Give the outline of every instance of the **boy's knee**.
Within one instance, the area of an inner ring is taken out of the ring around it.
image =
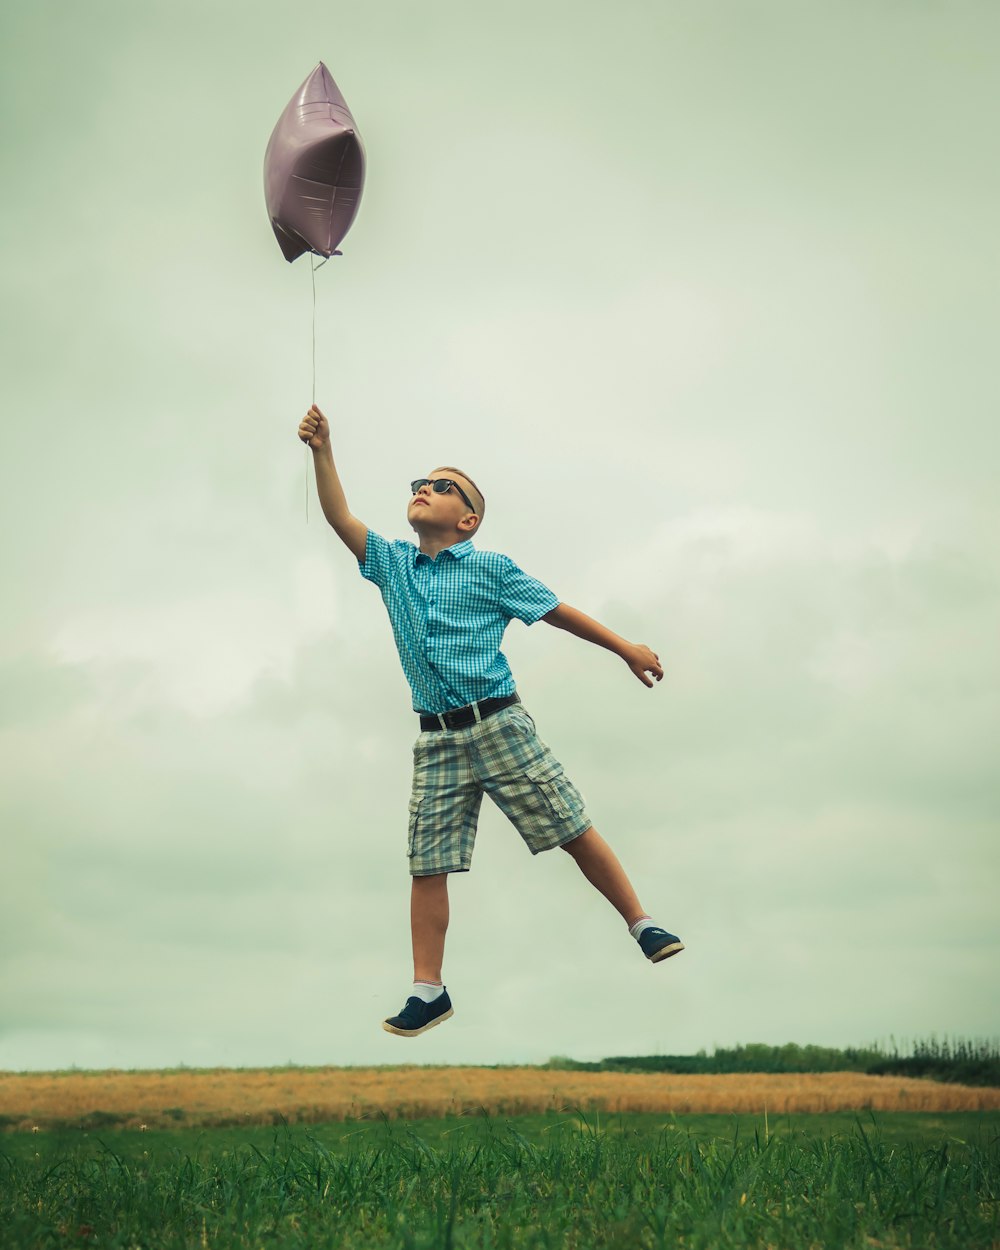
[[[585,846],[586,835],[592,831],[589,829],[568,841],[561,844],[559,848],[574,856]]]

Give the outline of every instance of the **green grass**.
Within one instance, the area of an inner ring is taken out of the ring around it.
[[[418,1250],[648,1248],[682,1246],[704,1250],[744,1247],[819,1248],[887,1246],[973,1250],[1000,1244],[1000,1113],[931,1115],[782,1117],[767,1124],[751,1117],[539,1116],[497,1121],[481,1118],[385,1123],[355,1122],[287,1129],[6,1135],[0,1141],[0,1243],[20,1249],[82,1245],[144,1249],[270,1247]]]

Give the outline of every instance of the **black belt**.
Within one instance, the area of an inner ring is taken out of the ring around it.
[[[519,694],[515,693],[505,697],[485,699],[463,708],[452,709],[440,714],[419,713],[421,731],[431,731],[445,729],[457,729],[469,726],[504,708],[520,702]],[[476,711],[477,707],[479,714],[477,718]]]

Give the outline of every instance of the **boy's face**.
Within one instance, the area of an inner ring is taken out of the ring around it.
[[[424,485],[410,499],[407,510],[407,520],[416,533],[440,536],[455,534],[462,539],[467,538],[475,528],[477,518],[453,486],[445,493],[438,493],[429,485]],[[437,469],[426,475],[432,481],[443,476],[457,482],[465,493],[472,497],[472,488],[465,478],[456,472]]]

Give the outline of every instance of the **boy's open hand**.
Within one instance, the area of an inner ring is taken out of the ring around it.
[[[663,679],[663,670],[658,657],[649,647],[642,644],[632,644],[622,657],[636,677],[646,686],[651,688],[654,683],[646,674],[650,672],[657,682]]]
[[[298,437],[313,450],[319,450],[330,441],[330,427],[327,419],[318,407],[314,403],[298,427]]]

